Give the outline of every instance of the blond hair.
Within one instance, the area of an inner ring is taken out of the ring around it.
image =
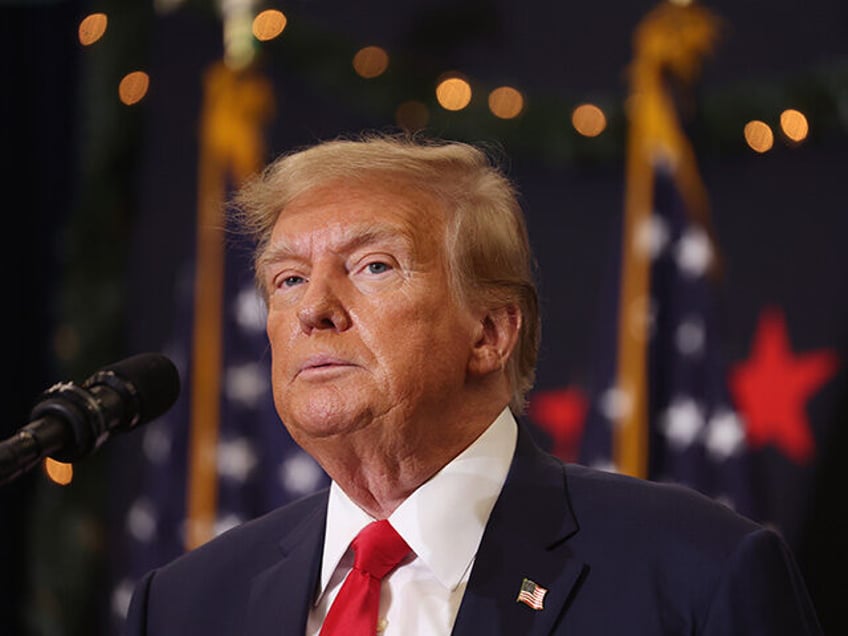
[[[532,258],[524,216],[514,187],[485,151],[470,144],[377,134],[367,134],[354,138],[340,138],[281,156],[239,190],[233,200],[233,211],[240,226],[256,243],[254,263],[258,284],[267,298],[260,279],[260,264],[278,217],[298,195],[331,181],[342,180],[351,183],[371,182],[376,177],[398,180],[435,198],[447,213],[446,245],[454,292],[465,303],[492,309],[509,305],[517,306],[522,317],[517,344],[506,366],[512,392],[510,407],[517,414],[523,413],[526,392],[533,386],[540,335],[538,300],[533,278]]]

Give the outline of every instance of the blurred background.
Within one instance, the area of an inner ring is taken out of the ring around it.
[[[221,204],[240,181],[277,155],[319,140],[370,130],[423,134],[483,144],[518,185],[537,259],[544,332],[537,379],[524,419],[540,443],[563,459],[689,485],[780,531],[795,553],[827,634],[848,633],[845,614],[848,517],[841,464],[848,451],[848,204],[848,6],[840,0],[748,2],[508,2],[500,0],[386,2],[210,0],[1,0],[2,108],[8,278],[12,280],[6,395],[13,412],[0,424],[3,439],[25,424],[40,393],[59,380],[81,381],[106,364],[145,350],[168,354],[180,370],[183,388],[174,409],[71,466],[52,463],[0,488],[0,633],[14,635],[118,634],[135,582],[143,573],[224,530],[327,483],[321,469],[291,443],[270,405],[263,308],[252,287],[249,246],[228,226]]]

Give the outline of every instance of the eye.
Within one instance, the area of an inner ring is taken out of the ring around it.
[[[381,274],[386,272],[393,268],[385,262],[374,261],[376,262],[369,263],[366,267],[367,271],[372,274]]]
[[[279,279],[277,283],[277,287],[282,287],[289,288],[294,287],[301,284],[305,282],[305,278],[296,275],[292,275]]]

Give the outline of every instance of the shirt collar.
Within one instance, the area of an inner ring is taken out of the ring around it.
[[[389,517],[390,523],[445,587],[452,590],[461,582],[477,551],[488,519],[505,481],[515,449],[517,437],[517,425],[509,409],[505,408],[490,426],[467,448],[409,496]],[[332,576],[353,539],[363,527],[375,519],[359,508],[334,481],[330,489],[319,594],[318,599],[322,596]]]

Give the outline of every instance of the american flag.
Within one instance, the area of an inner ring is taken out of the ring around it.
[[[662,4],[648,13],[638,25],[630,77],[625,197],[619,245],[610,259],[615,267],[599,315],[595,373],[589,388],[590,403],[579,455],[580,463],[660,481],[673,481],[692,487],[755,518],[745,426],[730,396],[720,330],[721,315],[717,300],[721,258],[709,216],[707,189],[700,178],[694,151],[679,117],[680,92],[691,85],[700,69],[700,60],[711,50],[720,30],[716,17],[703,7]],[[674,43],[663,56],[655,54],[657,37]]]
[[[716,282],[708,274],[717,257],[717,249],[707,232],[687,211],[669,166],[661,162],[654,165],[653,209],[642,226],[636,229],[634,239],[650,258],[649,293],[643,308],[647,333],[645,365],[648,449],[648,479],[681,483],[696,489],[748,515],[754,515],[744,424],[732,401],[727,384],[727,371],[722,350]],[[608,285],[606,303],[600,310],[598,364],[580,452],[580,463],[608,470],[619,470],[613,459],[613,439],[616,423],[625,409],[632,408],[633,400],[617,385],[619,282],[617,277]],[[618,274],[622,250],[618,249],[614,258]]]
[[[539,610],[543,609],[543,600],[548,590],[542,587],[530,579],[524,578],[522,582],[521,587],[516,602],[522,602],[534,609]]]
[[[228,246],[224,309],[224,335],[220,429],[217,447],[217,477],[218,497],[215,530],[216,534],[327,485],[328,479],[317,463],[292,441],[275,412],[271,395],[269,350],[264,329],[265,309],[252,281],[244,250],[231,242]],[[163,351],[174,361],[180,372],[183,390],[175,406],[165,416],[147,425],[137,438],[141,460],[135,482],[126,478],[127,492],[116,493],[116,499],[129,498],[117,519],[116,534],[124,544],[113,560],[112,622],[116,634],[122,625],[135,584],[144,573],[175,558],[185,551],[186,498],[190,418],[189,407],[192,290],[193,268],[187,264],[176,298],[175,334]]]

